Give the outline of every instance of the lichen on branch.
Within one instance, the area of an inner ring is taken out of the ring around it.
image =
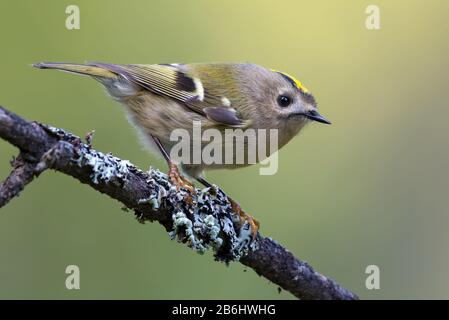
[[[165,210],[172,219],[169,236],[173,239],[183,243],[202,255],[209,249],[213,249],[216,260],[226,262],[237,261],[250,250],[257,248],[257,241],[252,236],[248,222],[241,225],[240,220],[233,211],[227,196],[217,187],[198,189],[193,194],[183,188],[179,190],[168,181],[168,176],[156,169],[150,169],[146,174],[146,181],[149,194],[144,198],[138,199],[138,205],[148,204],[152,210]],[[67,142],[76,142],[70,159],[66,160],[82,169],[86,170],[92,183],[96,185],[103,184],[113,184],[120,187],[125,187],[129,182],[128,180],[131,170],[138,170],[130,161],[117,158],[110,154],[105,154],[95,150],[88,144],[81,143],[80,138],[53,127],[45,126],[45,130],[57,136],[61,137]],[[58,163],[62,154],[58,149],[58,145],[46,154],[46,162],[51,167]],[[147,217],[136,210],[136,216],[140,222],[144,222]]]
[[[155,169],[145,172],[137,168],[128,161],[95,150],[91,147],[90,138],[87,144],[83,143],[80,138],[63,130],[34,122],[29,122],[0,106],[0,137],[20,149],[20,154],[13,163],[11,174],[0,185],[0,209],[20,193],[26,185],[47,169],[52,169],[71,176],[94,189],[120,202],[126,207],[134,211],[139,222],[156,221],[165,227],[171,238],[186,244],[197,252],[202,253],[209,249],[214,250],[216,260],[227,262],[238,261],[299,298],[306,299],[358,299],[357,295],[342,287],[333,280],[318,273],[308,264],[298,259],[290,252],[272,239],[263,237],[259,234],[253,238],[248,224],[241,224],[224,192],[217,187],[198,189],[192,195],[186,190],[178,190],[171,184],[166,175]]]

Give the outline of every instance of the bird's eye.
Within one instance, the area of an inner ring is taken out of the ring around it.
[[[291,98],[285,95],[279,95],[277,99],[277,102],[280,107],[287,107],[291,104],[292,100]]]

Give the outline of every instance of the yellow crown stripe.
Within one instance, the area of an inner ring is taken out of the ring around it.
[[[290,79],[296,86],[298,88],[304,92],[305,93],[309,92],[309,91],[299,80],[292,76],[284,72],[281,72],[274,69],[270,69],[273,71],[281,74]]]

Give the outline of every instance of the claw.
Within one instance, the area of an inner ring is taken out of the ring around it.
[[[257,236],[258,231],[260,227],[260,223],[250,215],[244,212],[240,205],[233,200],[229,198],[233,211],[239,214],[240,221],[242,225],[246,222],[248,222],[250,226],[253,238],[254,240]]]

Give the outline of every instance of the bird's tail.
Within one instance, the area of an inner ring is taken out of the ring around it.
[[[40,63],[33,64],[34,67],[41,69],[53,69],[60,70],[72,73],[85,75],[109,79],[117,79],[118,75],[106,69],[99,66],[86,64],[65,63],[45,62]]]

